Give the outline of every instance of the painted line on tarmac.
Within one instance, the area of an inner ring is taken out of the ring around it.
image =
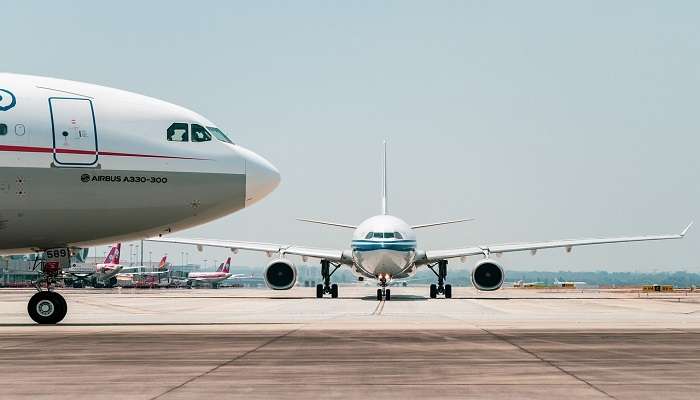
[[[380,300],[373,312],[370,314],[373,316],[381,316],[386,302],[385,300]]]

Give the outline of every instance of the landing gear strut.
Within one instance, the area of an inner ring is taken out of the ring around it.
[[[382,300],[389,301],[391,300],[391,291],[387,287],[388,282],[386,276],[380,276],[379,281],[379,285],[381,286],[377,291],[377,300],[380,301]]]
[[[452,286],[449,284],[445,284],[444,282],[447,275],[447,260],[439,260],[437,264],[428,264],[428,266],[438,278],[438,284],[430,284],[430,298],[436,298],[440,294],[444,295],[448,299],[452,297]],[[439,267],[436,272],[435,266]]]
[[[322,298],[326,294],[330,294],[333,299],[338,297],[338,284],[331,284],[330,281],[331,276],[337,271],[341,264],[332,264],[327,260],[321,260],[321,272],[324,283],[316,285],[316,298]],[[335,268],[331,272],[331,265]]]
[[[40,278],[35,282],[38,293],[34,294],[29,300],[27,308],[29,316],[36,322],[40,324],[56,324],[63,320],[67,312],[67,304],[63,296],[53,291],[52,287],[62,275],[62,264],[67,260],[69,261],[69,253],[68,249],[58,249],[45,252],[53,261],[48,261],[38,258],[35,261],[34,269],[40,268]],[[51,255],[59,251],[62,252],[60,257]],[[45,283],[45,290],[41,287]]]

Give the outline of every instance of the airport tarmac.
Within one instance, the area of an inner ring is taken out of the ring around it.
[[[260,399],[380,398],[515,399],[653,399],[700,399],[700,293],[648,294],[630,291],[506,289],[482,294],[470,288],[455,288],[455,299],[427,299],[427,287],[392,287],[392,301],[380,303],[374,299],[375,287],[341,287],[340,299],[315,299],[312,287],[280,292],[256,289],[183,290],[89,289],[62,289],[70,307],[67,318],[59,326],[37,326],[26,316],[26,303],[32,290],[0,289],[0,399],[44,399],[176,399],[209,397]]]

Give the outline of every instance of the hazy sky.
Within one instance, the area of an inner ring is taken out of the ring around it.
[[[677,232],[700,214],[700,23],[700,3],[696,1],[516,1],[218,2],[194,1],[179,5],[172,1],[69,2],[3,1],[0,70],[86,81],[147,94],[191,108],[216,122],[236,141],[267,157],[281,170],[283,181],[277,191],[255,207],[178,235],[347,248],[351,231],[300,223],[294,217],[318,218],[354,224],[380,211],[380,141],[389,139],[390,212],[414,224],[461,217],[476,217],[477,222],[419,231],[419,245],[425,248],[449,248],[463,245],[595,236]],[[575,249],[571,255],[560,249],[502,257],[507,268],[643,270],[674,269],[700,270],[700,230],[700,226],[683,241]],[[202,254],[189,247],[190,260],[222,260],[226,250],[209,250]],[[150,245],[154,260],[165,250],[179,264],[181,248]],[[233,264],[264,264],[265,255],[239,254]]]

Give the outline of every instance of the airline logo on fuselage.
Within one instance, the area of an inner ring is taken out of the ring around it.
[[[16,103],[16,98],[13,93],[9,91],[4,89],[0,89],[0,111],[7,111],[15,107]]]

